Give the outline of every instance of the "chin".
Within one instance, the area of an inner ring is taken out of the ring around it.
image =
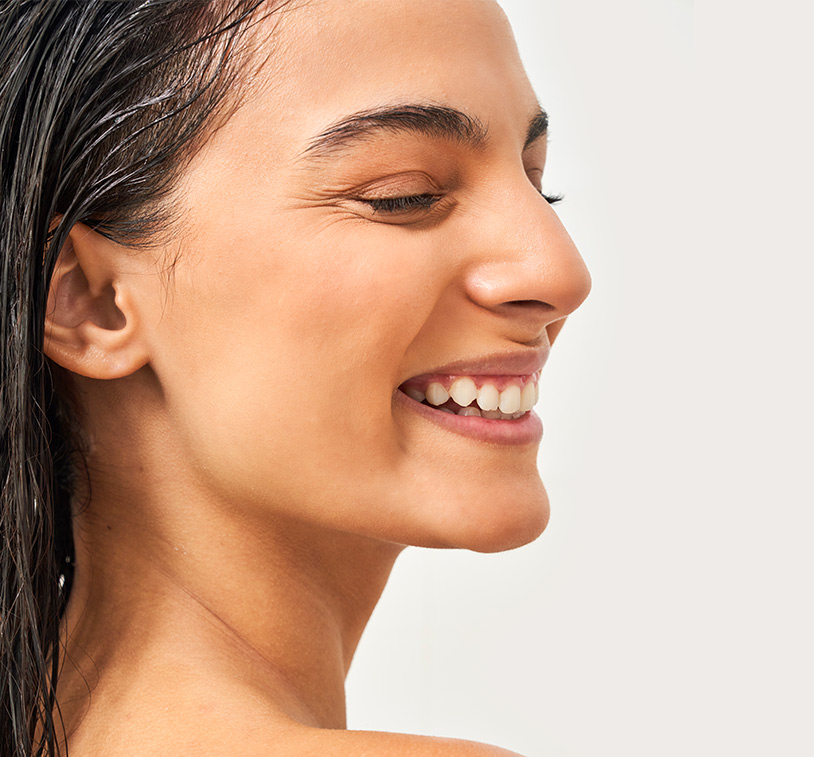
[[[524,518],[510,519],[505,518],[489,524],[481,529],[476,534],[472,534],[465,547],[473,551],[484,553],[494,553],[514,549],[530,543],[537,539],[546,528],[549,518],[549,507],[546,499],[545,504],[536,508]]]
[[[456,498],[455,507],[449,507],[450,502],[444,509],[448,516],[443,523],[444,533],[443,544],[432,545],[464,549],[484,553],[492,553],[514,549],[533,542],[542,534],[548,523],[550,514],[548,496],[540,479],[536,476],[522,486],[505,487],[501,489],[481,492],[479,496],[473,496],[464,501]]]

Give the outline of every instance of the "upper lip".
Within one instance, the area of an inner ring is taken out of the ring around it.
[[[459,360],[424,372],[420,375],[444,374],[455,375],[478,375],[513,376],[530,375],[542,369],[549,355],[550,347],[546,346],[541,348],[508,353],[495,353],[477,358]]]

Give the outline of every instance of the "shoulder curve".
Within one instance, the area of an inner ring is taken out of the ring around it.
[[[314,732],[304,739],[302,755],[330,754],[336,757],[524,757],[517,753],[496,746],[483,743],[457,739],[371,731],[336,731],[327,730]]]

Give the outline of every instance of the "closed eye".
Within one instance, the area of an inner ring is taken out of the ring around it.
[[[358,201],[367,204],[374,212],[385,213],[393,213],[408,212],[416,210],[428,210],[432,208],[440,201],[441,197],[430,194],[415,195],[385,198],[358,198]],[[551,206],[563,200],[563,195],[551,195],[540,191],[541,195]]]
[[[374,212],[391,213],[407,212],[417,210],[429,210],[439,202],[441,198],[435,195],[427,194],[384,198],[358,198],[358,201],[366,204],[373,209]]]

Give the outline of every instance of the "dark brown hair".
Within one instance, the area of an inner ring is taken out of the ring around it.
[[[172,228],[173,219],[163,204],[180,170],[232,97],[238,80],[241,44],[262,5],[265,12],[285,4],[257,0],[122,0],[0,0],[0,348],[0,749],[2,756],[59,755],[63,734],[55,692],[60,660],[60,620],[70,592],[73,555],[71,520],[73,481],[81,454],[68,405],[57,386],[56,373],[42,352],[48,291],[58,254],[72,226],[80,221],[117,242],[138,247]]]

